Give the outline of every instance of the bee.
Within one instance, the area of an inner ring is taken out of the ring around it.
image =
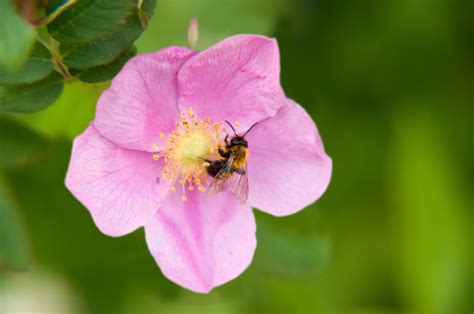
[[[225,146],[223,149],[219,147],[218,152],[221,158],[217,160],[204,160],[209,164],[207,167],[207,172],[213,179],[209,187],[211,196],[225,190],[229,191],[236,195],[242,205],[247,202],[249,188],[247,168],[247,160],[249,155],[248,148],[248,143],[245,137],[257,123],[253,124],[243,135],[238,135],[234,128],[230,122],[226,120],[225,122],[230,126],[234,133],[233,137],[229,140],[229,134],[227,134],[224,140]]]

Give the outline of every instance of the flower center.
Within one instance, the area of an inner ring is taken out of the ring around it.
[[[153,144],[154,151],[158,151],[162,147],[161,151],[154,154],[152,159],[157,160],[163,157],[165,164],[161,177],[172,182],[171,191],[176,192],[177,187],[180,186],[182,191],[182,200],[187,201],[186,190],[192,191],[196,188],[203,193],[206,189],[205,186],[207,183],[207,164],[204,159],[211,159],[216,158],[215,151],[219,144],[220,132],[224,131],[222,122],[215,122],[211,124],[211,119],[207,118],[203,120],[196,117],[191,107],[189,110],[180,114],[181,119],[176,124],[176,129],[167,135],[160,133],[160,138],[162,145]]]

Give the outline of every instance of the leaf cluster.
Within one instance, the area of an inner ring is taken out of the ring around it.
[[[0,31],[3,35],[0,39],[0,111],[23,113],[32,113],[43,109],[52,104],[61,95],[65,81],[79,80],[88,83],[97,83],[109,80],[120,70],[124,63],[136,53],[134,43],[147,26],[156,5],[156,0],[51,0],[46,4],[41,1],[29,0],[27,1],[1,1],[0,6]],[[31,16],[31,9],[37,14]]]

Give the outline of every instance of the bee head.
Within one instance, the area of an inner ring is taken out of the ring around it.
[[[241,146],[248,147],[248,143],[246,139],[242,136],[235,136],[235,137],[231,139],[231,146]]]

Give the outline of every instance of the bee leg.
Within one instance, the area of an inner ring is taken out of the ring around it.
[[[229,158],[230,156],[230,152],[226,152],[220,148],[218,150],[219,155],[224,158]]]
[[[214,162],[211,160],[200,157],[197,157],[200,159],[210,164],[211,164]]]

